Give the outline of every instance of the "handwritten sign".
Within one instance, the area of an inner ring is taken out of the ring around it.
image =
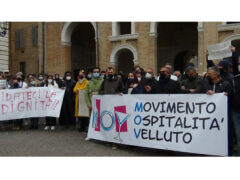
[[[221,43],[208,46],[208,52],[209,54],[208,59],[210,60],[221,59],[223,58],[232,56],[231,47],[230,49],[231,43],[231,41],[226,41],[228,42],[223,42]]]
[[[33,88],[23,89],[0,90],[0,121],[15,119],[27,118],[34,117],[44,117],[48,116],[53,117],[59,117],[62,103],[64,94],[65,91],[60,89],[44,87],[31,87]]]
[[[88,136],[89,138],[118,143],[153,148],[186,152],[213,155],[225,156],[228,154],[227,129],[227,97],[222,94],[209,95],[203,94],[191,94],[165,95],[160,94],[158,95],[126,95],[122,96],[112,95],[95,95],[92,99],[93,108],[89,127]]]

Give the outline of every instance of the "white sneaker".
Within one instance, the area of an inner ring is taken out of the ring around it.
[[[55,130],[55,126],[51,126],[51,130]]]
[[[91,139],[87,137],[86,136],[85,141],[89,141]]]
[[[45,126],[44,130],[48,130],[49,128],[49,126]]]

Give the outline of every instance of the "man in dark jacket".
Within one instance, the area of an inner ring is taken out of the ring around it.
[[[205,91],[207,94],[211,95],[215,93],[220,93],[224,92],[226,95],[231,96],[232,94],[232,87],[229,81],[221,79],[220,71],[219,71],[217,67],[212,67],[208,68],[208,75],[207,80],[204,85]]]
[[[75,119],[74,115],[75,99],[75,95],[73,91],[74,88],[76,83],[72,78],[72,75],[70,71],[67,71],[65,74],[62,89],[65,89],[65,92],[62,105],[61,114],[59,120],[59,124],[65,126],[64,128],[68,128],[70,127],[72,131],[73,130],[75,129]]]
[[[208,79],[205,83],[205,92],[210,95],[212,95],[216,93],[224,93],[229,97],[231,97],[233,95],[233,91],[232,86],[229,81],[226,80],[224,81],[221,79],[219,69],[216,67],[212,67],[208,68],[208,74],[207,79]],[[233,125],[232,115],[231,109],[227,108],[229,109],[228,114],[228,141],[229,155],[233,155],[233,134],[234,136]],[[229,103],[228,106],[229,108]]]
[[[202,78],[199,76],[198,75],[195,68],[191,66],[189,66],[186,70],[186,72],[185,70],[186,76],[187,78],[181,82],[181,89],[183,93],[204,93],[203,82]]]
[[[118,79],[114,76],[114,71],[112,67],[108,67],[107,72],[106,80],[105,78],[104,81],[103,81],[99,90],[99,94],[103,95],[106,94],[121,94],[122,96],[124,88],[122,81]]]
[[[151,92],[154,91],[158,94],[176,94],[181,92],[180,89],[180,85],[178,81],[173,81],[175,80],[170,79],[171,74],[168,68],[164,67],[163,66],[160,70],[160,77],[156,89],[153,89],[156,87],[152,86],[146,86],[145,89],[147,92]]]
[[[151,68],[147,68],[145,76],[145,80],[143,82],[143,94],[155,94],[156,92],[156,88],[157,90],[158,83],[154,76],[153,69]],[[147,92],[145,87],[146,87],[149,86],[153,87],[151,92]]]

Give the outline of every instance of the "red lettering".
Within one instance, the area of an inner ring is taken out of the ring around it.
[[[55,109],[59,103],[59,100],[55,100],[52,106],[52,109],[55,110]]]
[[[6,93],[6,101],[10,101],[12,97],[12,95],[8,93]]]
[[[7,114],[9,109],[9,108],[6,104],[2,104],[2,109],[1,107],[2,111],[2,114]]]
[[[20,101],[22,102],[19,102],[17,106],[17,110],[21,112],[24,111],[24,106],[19,107],[21,106],[20,105],[24,103],[24,101]]]
[[[18,93],[14,93],[14,99],[15,101],[17,97],[19,101],[20,96],[20,93],[16,92]]]
[[[40,101],[40,102],[42,105],[42,110],[44,110],[44,105],[45,101]]]
[[[27,100],[32,100],[32,95],[31,97],[32,92],[30,91],[28,91],[26,92],[27,96]]]
[[[26,109],[27,111],[31,111],[32,109],[32,102],[26,102]]]

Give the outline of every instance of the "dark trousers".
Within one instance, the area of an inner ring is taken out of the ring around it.
[[[79,130],[82,131],[86,130],[84,129],[88,130],[89,122],[89,117],[78,117],[79,126]]]
[[[34,128],[38,128],[38,124],[39,118],[31,118],[31,127]]]
[[[13,124],[20,127],[21,129],[23,126],[23,120],[21,119],[16,119],[18,120],[13,120]]]
[[[46,126],[56,126],[56,118],[54,117],[46,117]]]
[[[232,110],[229,109],[228,118],[228,146],[229,156],[232,156],[234,152],[234,131],[233,118],[233,114]]]

